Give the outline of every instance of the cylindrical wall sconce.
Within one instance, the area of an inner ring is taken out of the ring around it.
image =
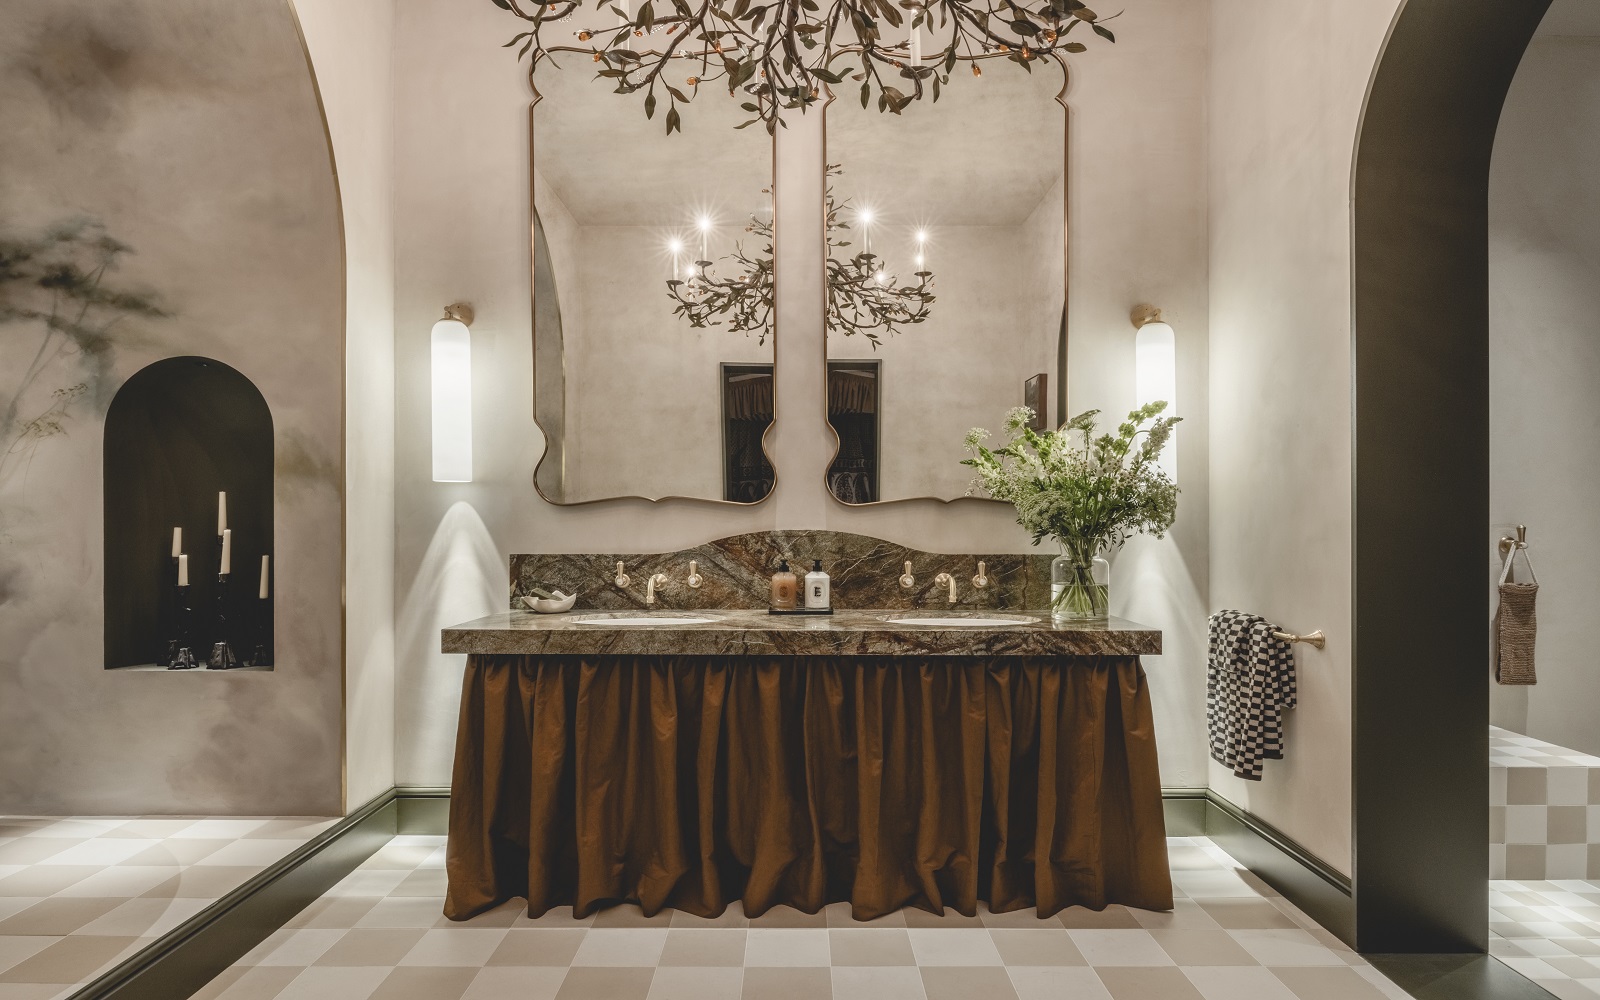
[[[1151,402],[1164,401],[1168,403],[1164,416],[1178,416],[1175,331],[1162,317],[1161,309],[1142,304],[1133,310],[1131,318],[1136,330],[1136,405],[1141,407]],[[1174,437],[1160,457],[1159,466],[1176,483],[1178,466],[1176,435],[1174,431]]]
[[[472,377],[470,327],[474,317],[471,305],[456,303],[446,308],[444,317],[433,325],[431,337],[432,431],[432,477],[435,482],[471,482],[473,477],[472,448]]]

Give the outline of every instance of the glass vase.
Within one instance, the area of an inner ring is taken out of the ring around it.
[[[1061,624],[1104,623],[1108,617],[1110,570],[1109,562],[1101,556],[1097,542],[1083,539],[1059,539],[1061,554],[1052,561],[1052,591],[1051,610],[1054,623]]]

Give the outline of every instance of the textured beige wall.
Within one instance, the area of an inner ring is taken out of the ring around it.
[[[1365,90],[1399,0],[1360,0],[1335,6],[1313,0],[1212,0],[1211,123],[1211,607],[1254,611],[1296,632],[1323,628],[1330,637],[1326,652],[1299,646],[1299,707],[1288,716],[1285,760],[1269,763],[1262,783],[1240,781],[1213,762],[1209,782],[1221,795],[1269,822],[1341,872],[1351,871],[1351,574],[1351,436],[1350,177],[1353,151]]]
[[[346,511],[345,596],[346,715],[344,740],[347,808],[354,808],[393,785],[394,541],[393,132],[393,0],[294,0],[314,67],[336,159],[342,202],[346,253],[345,388]]]
[[[1594,165],[1600,161],[1600,36],[1542,38],[1531,45],[1512,84],[1497,135],[1490,190],[1491,529],[1485,540],[1485,558],[1500,569],[1493,542],[1519,522],[1528,525],[1532,556],[1539,583],[1538,685],[1532,688],[1491,686],[1494,724],[1589,753],[1600,753],[1600,686],[1592,667],[1591,625],[1600,584],[1600,530],[1595,511],[1595,456],[1600,453],[1600,345],[1595,318],[1600,315],[1600,183]],[[1589,5],[1574,2],[1552,8],[1551,22],[1564,26]],[[1600,35],[1600,18],[1592,18],[1591,30]]]
[[[21,402],[25,414],[47,406],[50,391],[81,381],[87,391],[66,413],[65,433],[42,440],[18,473],[0,479],[0,756],[0,813],[206,813],[335,814],[341,807],[341,329],[339,214],[321,116],[289,6],[278,0],[137,0],[112,7],[86,0],[33,0],[0,5],[0,223],[17,235],[72,217],[91,218],[137,250],[113,276],[119,285],[157,292],[171,316],[130,319],[110,329],[105,353],[54,355]],[[274,672],[139,672],[103,670],[101,444],[105,407],[128,376],[160,358],[191,353],[213,357],[238,369],[258,386],[274,414],[277,458],[275,579],[278,663]],[[7,405],[41,341],[37,324],[0,325],[0,406]]]
[[[644,551],[676,548],[743,531],[828,527],[944,551],[1026,551],[1028,543],[1005,507],[974,501],[847,508],[830,499],[822,484],[835,443],[824,421],[821,353],[821,115],[797,117],[779,134],[777,210],[779,271],[778,420],[767,441],[778,463],[779,488],[767,503],[754,507],[624,501],[574,508],[556,508],[539,501],[529,482],[543,445],[532,419],[528,289],[526,89],[522,71],[498,45],[515,32],[515,22],[489,4],[399,0],[395,65],[411,68],[397,78],[396,174],[397,514],[397,777],[401,782],[444,783],[450,773],[462,661],[437,652],[440,627],[505,607],[508,556],[515,551]],[[1204,784],[1202,631],[1205,609],[1206,466],[1205,7],[1193,0],[1132,0],[1119,26],[1121,43],[1078,57],[1073,154],[1073,405],[1126,412],[1133,400],[1131,306],[1148,299],[1164,305],[1180,331],[1183,390],[1192,410],[1182,439],[1183,514],[1175,539],[1131,545],[1117,561],[1118,608],[1168,630],[1169,655],[1150,659],[1165,783],[1182,787]],[[476,482],[447,486],[430,482],[427,333],[441,305],[460,297],[474,301]]]

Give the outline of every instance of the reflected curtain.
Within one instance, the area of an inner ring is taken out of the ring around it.
[[[774,417],[774,386],[772,373],[762,374],[739,374],[725,383],[724,396],[725,500],[744,503],[757,503],[769,495],[775,485],[775,472],[763,449],[763,438]]]

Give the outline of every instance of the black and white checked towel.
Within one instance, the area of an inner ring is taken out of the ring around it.
[[[1210,616],[1207,685],[1207,721],[1211,757],[1244,779],[1261,781],[1264,759],[1283,759],[1282,711],[1296,706],[1297,690],[1293,645],[1272,635],[1278,628],[1261,617],[1236,611],[1222,611]]]

